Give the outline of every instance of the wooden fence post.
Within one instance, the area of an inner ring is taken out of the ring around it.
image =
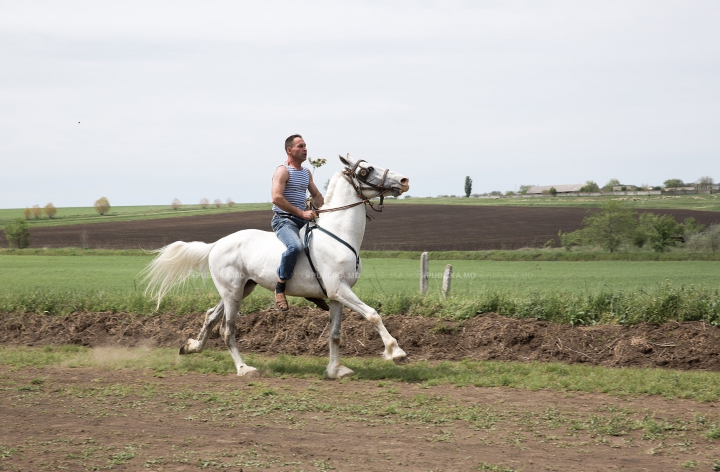
[[[428,253],[424,251],[421,255],[420,284],[420,290],[421,294],[425,295],[428,290]]]
[[[452,270],[452,264],[447,264],[444,272],[442,289],[445,299],[449,296],[451,284]]]

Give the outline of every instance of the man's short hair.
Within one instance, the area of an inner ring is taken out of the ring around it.
[[[287,149],[292,147],[293,143],[295,138],[301,138],[302,140],[302,136],[298,134],[296,134],[289,136],[285,141],[285,149],[287,153]]]

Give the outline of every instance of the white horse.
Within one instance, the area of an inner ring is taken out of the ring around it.
[[[353,371],[340,363],[339,348],[343,305],[361,314],[376,327],[384,343],[383,358],[398,363],[406,361],[406,354],[388,332],[376,310],[361,301],[352,291],[361,271],[356,255],[360,250],[366,223],[366,203],[372,198],[389,194],[397,196],[409,190],[409,180],[404,176],[388,170],[372,166],[362,160],[355,160],[348,154],[347,158],[339,157],[346,169],[335,174],[330,182],[317,225],[335,235],[350,246],[352,250],[324,231],[312,231],[310,250],[311,259],[330,301],[329,363],[326,371],[329,378],[342,378],[352,375]],[[197,339],[190,339],[180,348],[180,355],[201,352],[214,325],[222,318],[220,331],[233,359],[239,376],[257,376],[257,369],[244,363],[236,345],[235,332],[236,318],[242,301],[259,285],[273,292],[277,282],[277,269],[286,246],[271,232],[250,229],[236,232],[210,244],[199,242],[175,242],[157,251],[158,255],[144,271],[149,293],[156,297],[159,305],[164,295],[175,285],[184,281],[195,272],[205,274],[208,269],[222,299],[217,306],[207,311],[204,323]],[[294,275],[286,284],[286,294],[291,296],[321,298],[325,296],[306,256],[301,254],[295,267]],[[301,238],[306,234],[303,228]]]

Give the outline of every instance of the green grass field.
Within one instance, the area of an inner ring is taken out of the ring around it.
[[[465,260],[446,261],[436,260],[430,262],[430,290],[426,296],[419,295],[419,261],[405,259],[381,259],[365,258],[362,276],[354,291],[367,303],[384,313],[400,313],[412,315],[465,319],[484,312],[496,312],[504,315],[574,324],[655,322],[693,320],[703,320],[712,324],[720,324],[720,274],[714,261],[658,261],[522,262]],[[138,274],[152,258],[148,255],[128,256],[34,256],[0,255],[0,312],[26,311],[53,314],[65,314],[80,311],[124,311],[149,314],[157,311],[154,302],[144,295]],[[203,311],[217,302],[218,295],[211,281],[197,277],[167,296],[159,308],[160,312],[185,313]],[[259,288],[244,302],[242,310],[247,313],[272,306],[271,293]],[[454,271],[451,296],[445,300],[440,291],[443,270],[447,262],[452,262]],[[305,300],[292,298],[292,304],[309,304]]]
[[[469,296],[482,291],[508,291],[520,295],[540,291],[549,291],[580,294],[600,290],[653,290],[668,281],[677,286],[705,286],[711,288],[720,288],[720,271],[714,261],[658,261],[514,262],[461,260],[431,260],[429,286],[431,291],[439,293],[445,264],[453,264],[452,293],[459,296]],[[153,256],[29,256],[1,255],[0,263],[0,293],[28,289],[133,291],[141,288],[136,276],[151,260]],[[358,294],[369,295],[381,293],[415,292],[419,286],[419,262],[414,260],[365,258],[363,262],[363,273],[355,289]],[[211,279],[205,285],[200,278],[190,280],[190,288],[215,291]]]
[[[199,204],[184,205],[177,210],[173,210],[169,205],[129,206],[112,207],[107,214],[100,216],[93,207],[67,207],[59,208],[54,218],[50,219],[43,215],[41,218],[27,220],[30,226],[55,226],[76,224],[97,223],[116,221],[128,221],[214,214],[271,209],[271,203],[242,203],[229,207],[224,203],[219,209],[212,203],[204,210]],[[24,209],[0,209],[0,227],[15,219],[24,218]]]

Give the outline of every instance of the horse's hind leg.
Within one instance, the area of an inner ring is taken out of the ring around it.
[[[385,346],[385,349],[382,355],[384,359],[393,361],[396,363],[403,363],[407,361],[407,354],[399,347],[395,338],[389,333],[384,325],[380,316],[377,311],[360,300],[352,291],[349,286],[341,286],[333,298],[334,298],[352,310],[358,312],[373,324],[379,333]]]
[[[329,363],[326,371],[328,377],[332,379],[349,377],[355,373],[352,370],[342,365],[340,361],[339,349],[341,333],[342,311],[343,307],[342,303],[335,301],[331,301],[330,306],[330,312],[331,322],[329,338]]]
[[[197,339],[189,338],[180,349],[180,355],[202,352],[210,332],[217,323],[224,316],[224,303],[222,300],[215,306],[207,311],[203,325]]]
[[[238,376],[245,376],[250,377],[258,375],[258,370],[245,364],[238,350],[236,340],[236,322],[240,301],[235,299],[232,295],[225,294],[223,298],[225,305],[225,314],[220,329],[221,334],[229,350],[235,364]]]
[[[214,307],[208,310],[206,314],[203,326],[196,340],[189,338],[184,345],[180,349],[180,355],[202,352],[206,343],[210,333],[219,320],[223,318],[225,312],[224,307],[224,301],[221,299],[219,303]],[[249,296],[257,285],[254,281],[250,280],[245,285],[243,293],[243,298]]]

